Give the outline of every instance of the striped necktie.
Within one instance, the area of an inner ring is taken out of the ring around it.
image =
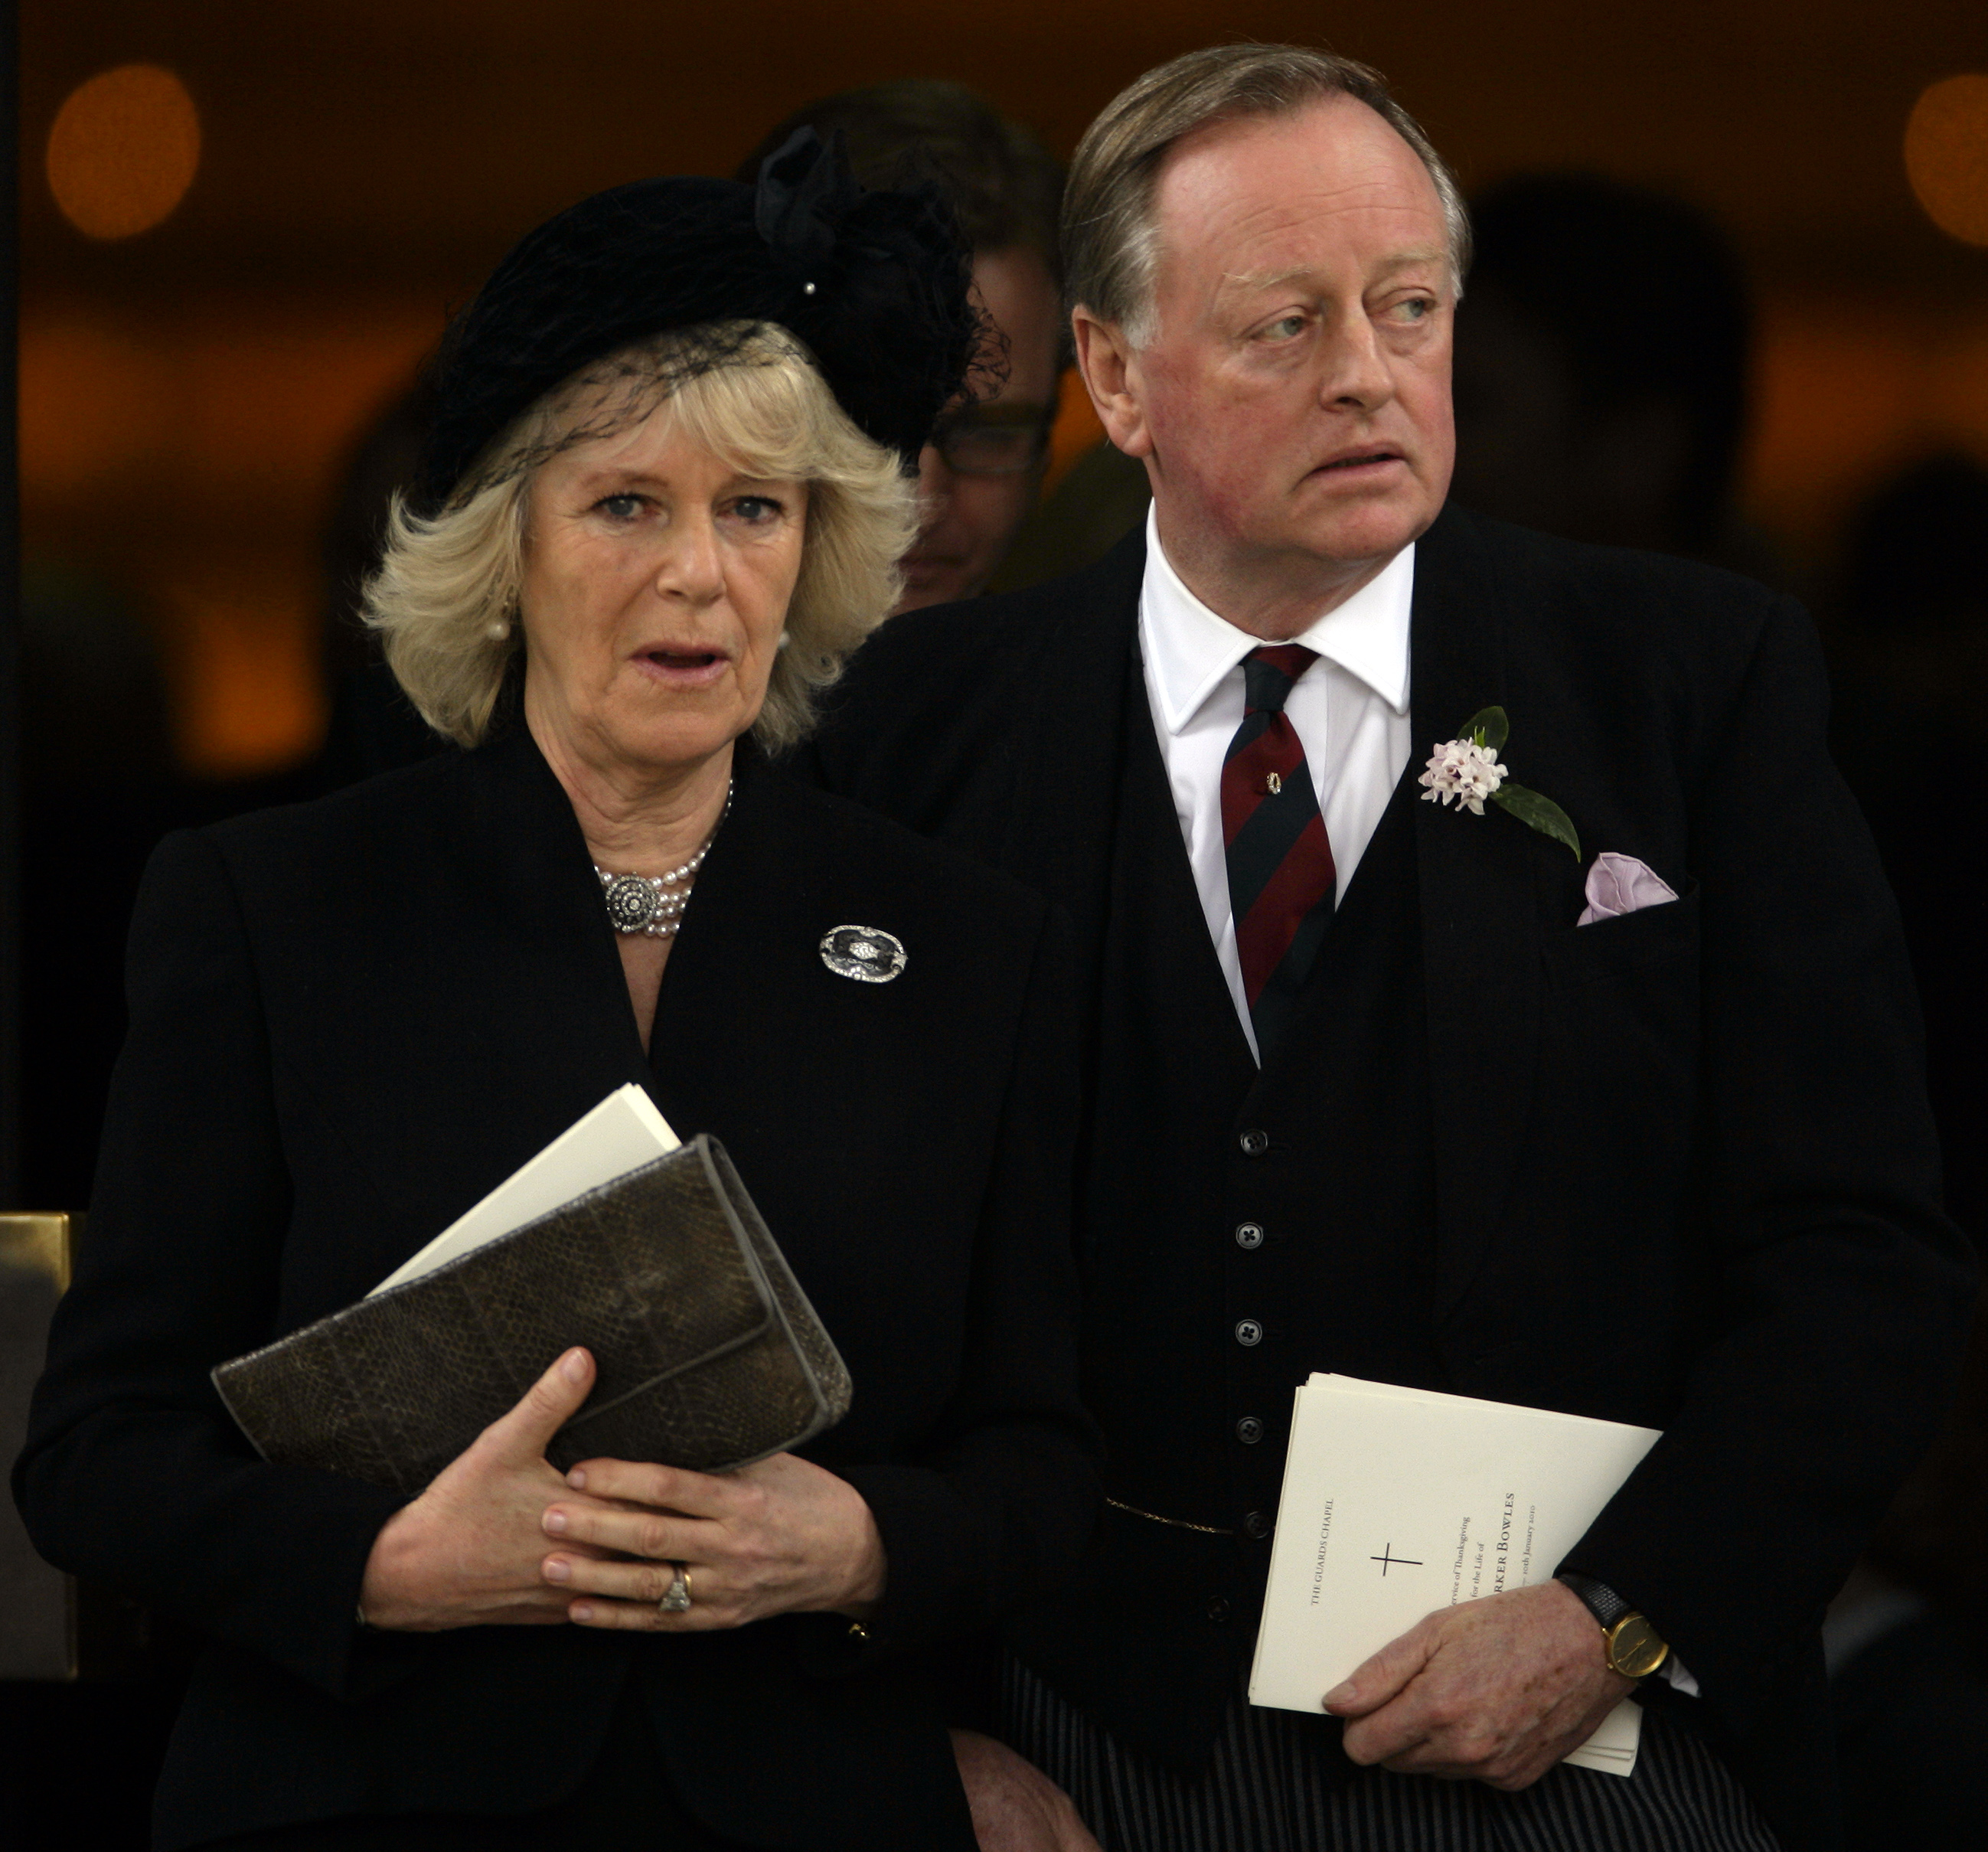
[[[1266,1061],[1294,1011],[1297,996],[1332,919],[1336,868],[1301,744],[1283,709],[1293,684],[1317,659],[1316,652],[1295,644],[1260,647],[1244,660],[1246,712],[1227,750],[1220,785],[1227,876],[1241,970],[1261,1061]]]

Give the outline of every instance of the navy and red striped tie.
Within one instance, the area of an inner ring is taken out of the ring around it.
[[[1292,688],[1317,656],[1302,645],[1259,647],[1245,659],[1246,715],[1227,749],[1220,787],[1228,881],[1241,971],[1261,1060],[1266,1060],[1295,1011],[1297,997],[1332,920],[1336,883],[1336,868],[1301,744],[1283,709]]]

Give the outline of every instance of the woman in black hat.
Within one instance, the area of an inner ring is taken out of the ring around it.
[[[815,697],[895,598],[894,561],[914,526],[905,466],[966,374],[977,335],[962,256],[923,196],[861,193],[805,134],[759,182],[650,181],[589,199],[525,239],[451,331],[421,498],[396,512],[370,609],[403,687],[431,725],[465,749],[316,803],[170,838],[154,857],[132,934],[130,1017],[76,1281],[59,1316],[15,1485],[39,1547],[208,1637],[158,1793],[157,1846],[499,1847],[609,1827],[655,1847],[968,1847],[974,1837],[930,1679],[947,1646],[1048,1584],[1080,1548],[1094,1497],[1089,1429],[1076,1400],[1066,1211],[1074,1094],[1058,935],[1041,902],[945,852],[782,777],[769,757],[807,731]],[[637,1081],[680,1132],[721,1137],[850,1368],[854,1409],[817,1442],[721,1478],[603,1460],[560,1477],[543,1451],[592,1386],[591,1359],[573,1351],[417,1498],[259,1459],[208,1383],[212,1366],[353,1302],[615,1086]]]

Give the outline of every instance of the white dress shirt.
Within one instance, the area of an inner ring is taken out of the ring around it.
[[[1342,897],[1410,757],[1409,638],[1415,548],[1411,544],[1365,587],[1293,638],[1319,656],[1294,685],[1284,708],[1303,748],[1336,865],[1338,896]],[[1165,557],[1150,508],[1138,621],[1144,681],[1179,824],[1209,931],[1253,1055],[1256,1045],[1240,969],[1228,887],[1219,782],[1226,750],[1245,714],[1244,659],[1265,642],[1228,623],[1188,590]]]

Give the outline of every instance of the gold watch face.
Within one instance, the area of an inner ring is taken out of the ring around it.
[[[1633,1612],[1620,1618],[1609,1630],[1607,1636],[1608,1662],[1611,1670],[1633,1678],[1641,1678],[1657,1671],[1668,1655],[1668,1647],[1644,1616]]]

